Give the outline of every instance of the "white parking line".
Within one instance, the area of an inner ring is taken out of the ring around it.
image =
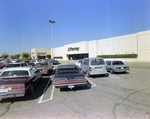
[[[43,92],[43,93],[38,102],[39,103],[41,103],[52,100],[53,98],[54,90],[54,86],[53,84],[52,91],[51,95],[49,99],[43,101],[42,99],[43,99],[45,93],[48,86],[50,82],[50,78],[51,79],[50,77],[48,84],[47,82],[47,85],[44,91]]]
[[[91,81],[91,80],[86,77],[86,79],[93,85],[90,87],[98,86],[96,84]]]
[[[109,77],[116,79],[117,79],[121,78],[117,76],[109,73]]]

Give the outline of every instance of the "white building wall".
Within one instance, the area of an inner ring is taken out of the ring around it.
[[[44,53],[46,56],[46,54],[48,51],[48,49],[46,49],[34,48],[35,49],[31,49],[31,58],[34,59],[38,59],[38,53]]]
[[[53,51],[54,56],[52,57],[56,57],[64,55],[63,54],[63,47],[56,47],[58,48],[54,48]]]
[[[88,41],[83,41],[85,42],[80,42],[72,44],[70,44],[63,46],[62,51],[64,52],[60,55],[63,56],[64,61],[65,60],[68,60],[68,55],[71,54],[79,54],[88,53],[89,51]],[[79,48],[79,51],[74,50],[76,51],[68,51],[68,48],[71,48],[69,47],[74,48]]]
[[[138,35],[138,57],[139,55],[138,60],[139,61],[144,61],[149,62],[150,60],[150,29],[149,31],[139,32]]]
[[[98,55],[102,55],[109,54],[109,39],[101,39],[103,40],[98,40],[97,44],[98,42],[97,49],[98,47],[97,54]]]
[[[89,57],[93,57],[97,56],[97,49],[98,51],[97,46],[97,42],[99,41],[95,40],[94,41],[90,41],[88,42],[89,48]]]
[[[76,54],[89,53],[89,57],[95,57],[98,55],[105,55],[122,54],[138,54],[138,58],[131,59],[127,59],[125,60],[132,61],[138,61],[142,62],[146,61],[150,61],[150,29],[149,31],[139,32],[138,33],[121,36],[104,39],[90,41],[86,41],[72,44],[69,44],[59,48],[55,48],[55,52],[54,56],[60,55],[58,56],[63,56],[63,59],[67,60],[68,58],[67,56],[70,54]],[[79,47],[79,51],[68,51],[69,46],[70,47]]]

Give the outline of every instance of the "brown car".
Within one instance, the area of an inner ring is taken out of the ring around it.
[[[38,70],[42,72],[42,74],[46,74],[47,75],[51,70],[52,72],[53,66],[51,62],[51,64],[47,62],[38,62],[40,63],[36,63],[35,66]]]
[[[27,93],[28,92],[32,94],[34,93],[34,87],[37,83],[39,81],[42,79],[42,73],[39,71],[34,67],[18,67],[16,68],[10,68],[3,70],[3,71],[0,76],[0,100],[5,98],[20,97],[24,96],[26,92]]]

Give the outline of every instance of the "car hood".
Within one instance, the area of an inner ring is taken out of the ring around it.
[[[61,78],[74,77],[84,77],[86,76],[82,73],[81,72],[77,73],[73,73],[63,74],[57,74],[56,72],[55,77],[56,78]]]
[[[28,77],[9,77],[7,78],[0,78],[0,86],[2,84],[6,84],[19,83],[24,83],[30,78]]]

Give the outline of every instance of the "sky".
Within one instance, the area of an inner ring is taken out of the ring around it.
[[[51,50],[52,46],[52,38],[51,36],[53,31],[53,46],[54,48],[63,46],[69,44],[86,41],[98,40],[118,36],[131,34],[143,31],[150,30],[150,0],[0,0],[0,55],[6,53],[9,55],[15,55],[21,52],[31,52],[31,49],[36,48],[45,48]],[[53,24],[49,23],[49,19],[56,22]]]

